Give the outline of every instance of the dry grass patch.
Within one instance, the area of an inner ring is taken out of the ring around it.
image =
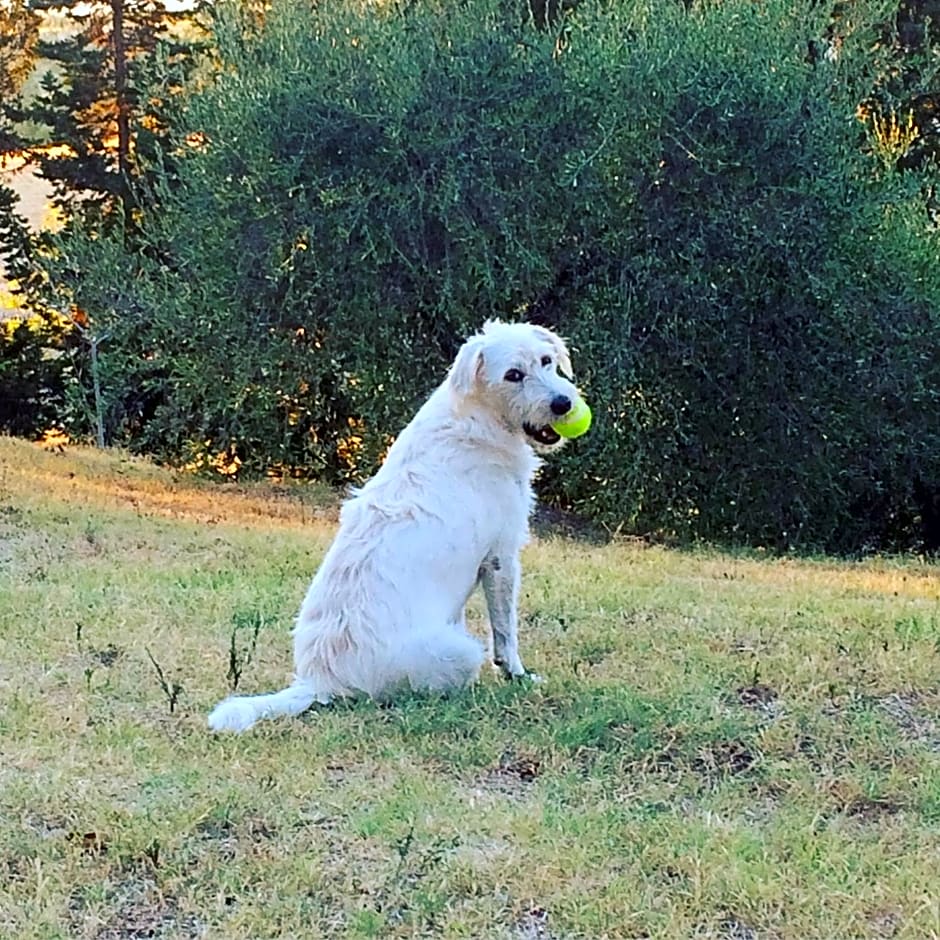
[[[547,678],[542,685],[507,684],[488,674],[475,688],[446,699],[411,695],[387,708],[354,701],[237,737],[210,737],[204,715],[235,682],[245,692],[280,687],[290,669],[289,629],[306,585],[332,534],[336,501],[305,489],[198,484],[126,456],[76,449],[48,453],[23,442],[0,438],[0,935],[20,938],[265,937],[640,938],[924,938],[940,936],[940,903],[935,878],[940,820],[940,774],[937,757],[940,585],[936,567],[912,558],[851,563],[674,552],[638,544],[603,545],[543,534],[526,552],[521,632],[528,663]],[[475,599],[470,623],[483,631],[483,608]]]

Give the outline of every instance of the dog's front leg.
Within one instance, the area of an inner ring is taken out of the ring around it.
[[[517,602],[520,584],[520,564],[516,553],[505,553],[487,556],[480,570],[480,577],[487,604],[493,639],[494,661],[507,677],[518,678],[527,675],[519,654],[517,628]]]

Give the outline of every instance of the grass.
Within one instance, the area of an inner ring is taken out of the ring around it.
[[[853,563],[675,551],[625,542],[601,545],[543,536],[526,549],[521,631],[527,664],[547,678],[542,685],[512,685],[487,675],[475,688],[447,699],[411,695],[387,708],[356,701],[231,738],[208,735],[204,716],[237,677],[241,691],[279,689],[290,672],[289,628],[305,587],[335,528],[334,497],[298,487],[201,485],[132,458],[75,448],[55,452],[0,437],[0,935],[19,938],[351,937],[550,938],[940,938],[940,689],[940,572],[916,558]],[[483,630],[483,611],[475,599],[470,624]]]

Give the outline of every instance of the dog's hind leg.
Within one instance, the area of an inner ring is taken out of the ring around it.
[[[414,690],[443,691],[462,688],[473,682],[478,676],[485,657],[485,652],[480,641],[465,632],[458,625],[450,624],[442,630],[422,632],[410,638],[401,651],[400,671]]]

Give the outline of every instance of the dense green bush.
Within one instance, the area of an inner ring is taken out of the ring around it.
[[[101,331],[101,381],[110,438],[176,461],[225,454],[251,471],[296,466],[334,483],[371,473],[385,446],[442,374],[462,338],[488,317],[532,318],[569,336],[597,419],[593,432],[544,469],[542,495],[625,531],[840,551],[915,544],[925,499],[940,485],[940,264],[916,178],[873,156],[855,109],[877,80],[876,21],[859,3],[833,25],[831,6],[814,0],[683,4],[586,2],[540,31],[509,4],[475,0],[440,11],[420,2],[377,11],[278,0],[261,27],[218,7],[218,78],[188,99],[175,160],[140,203],[160,206],[140,221],[140,245],[73,232],[61,241],[52,280],[59,304],[79,302]],[[808,54],[828,40],[838,56]]]
[[[73,384],[72,365],[69,352],[73,339],[68,321],[54,315],[43,316],[13,310],[0,319],[0,431],[10,434],[33,437],[61,427],[65,420],[63,409],[67,396],[67,389]]]

